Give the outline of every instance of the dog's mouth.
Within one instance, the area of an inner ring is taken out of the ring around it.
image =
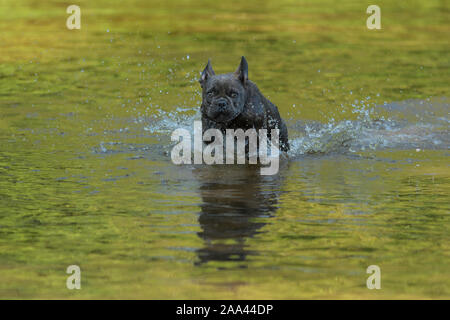
[[[236,118],[239,114],[240,113],[234,112],[220,112],[216,114],[215,113],[213,117],[207,117],[209,118],[213,121],[219,123],[225,124],[230,122]]]
[[[219,123],[227,123],[235,119],[239,114],[235,109],[229,106],[225,108],[221,107],[217,107],[209,108],[208,112],[206,114],[207,118],[208,118],[213,121]]]

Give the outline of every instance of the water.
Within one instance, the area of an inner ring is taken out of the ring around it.
[[[364,29],[365,9],[348,0],[338,7],[329,1],[279,1],[275,4],[248,2],[228,5],[177,1],[157,2],[131,1],[126,5],[99,1],[94,5],[81,1],[82,30],[65,30],[65,4],[54,2],[34,8],[29,0],[21,8],[2,2],[0,13],[1,40],[0,75],[0,298],[277,298],[449,298],[449,177],[448,4],[440,1],[415,1],[413,7],[381,1],[383,30],[374,32]],[[261,176],[255,166],[172,165],[170,133],[177,128],[192,130],[193,121],[199,119],[200,92],[196,78],[209,57],[217,73],[235,70],[241,55],[248,57],[250,77],[278,107],[289,128],[292,148],[276,176]],[[66,288],[66,266],[78,264],[82,272],[82,290],[71,291]],[[367,290],[368,265],[379,265],[382,273],[382,290]]]

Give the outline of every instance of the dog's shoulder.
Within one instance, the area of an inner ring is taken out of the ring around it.
[[[247,103],[252,105],[256,105],[260,107],[261,111],[265,113],[273,118],[281,119],[277,106],[270,101],[269,99],[264,96],[258,87],[255,83],[249,80],[248,82],[247,91],[248,96]]]

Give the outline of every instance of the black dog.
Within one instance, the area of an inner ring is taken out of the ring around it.
[[[212,68],[210,61],[202,72],[200,82],[202,89],[202,105],[201,107],[203,131],[212,128],[221,130],[224,134],[226,129],[241,129],[245,130],[253,128],[257,130],[262,129],[267,129],[269,135],[271,129],[279,129],[280,151],[289,151],[288,133],[287,128],[284,122],[281,118],[277,107],[266,98],[262,94],[254,83],[248,79],[248,65],[245,57],[242,57],[241,62],[236,72],[232,73],[216,75]]]

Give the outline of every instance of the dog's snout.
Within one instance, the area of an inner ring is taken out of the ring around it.
[[[227,100],[224,98],[220,98],[216,103],[217,106],[221,108],[225,108],[228,104]]]

